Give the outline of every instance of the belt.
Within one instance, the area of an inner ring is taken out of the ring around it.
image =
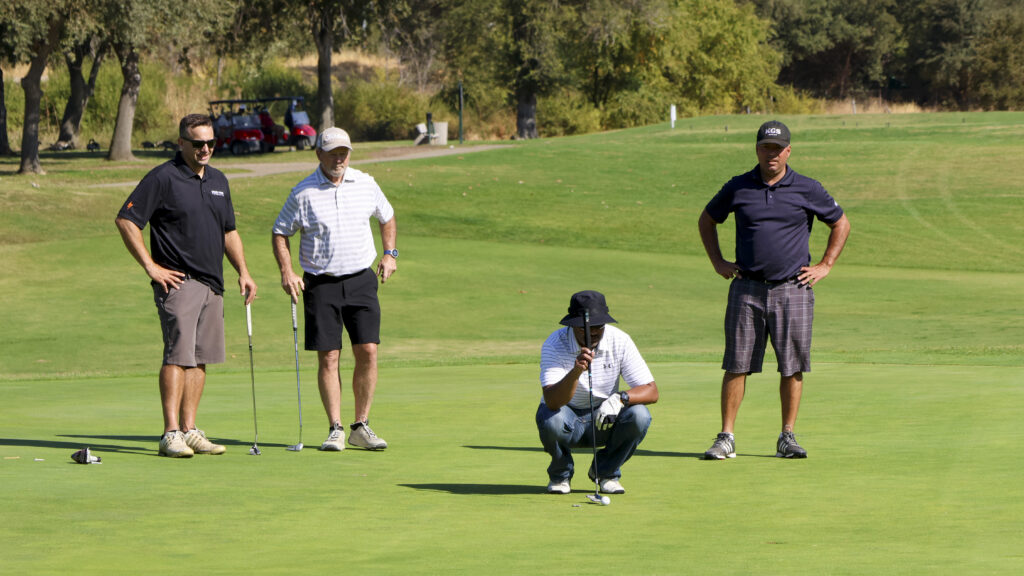
[[[740,271],[741,278],[770,286],[776,286],[792,282],[798,280],[798,276],[794,276],[780,280],[768,280],[763,277],[764,274]]]

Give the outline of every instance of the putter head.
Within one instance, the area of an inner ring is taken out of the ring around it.
[[[601,505],[606,506],[610,505],[610,498],[606,496],[601,496],[595,493],[596,494],[588,494],[587,497],[593,503]]]
[[[260,450],[256,444],[255,444],[250,448],[249,453],[249,455],[261,455],[261,451]]]
[[[291,445],[287,446],[286,450],[291,451],[295,451],[297,452],[302,450],[304,446],[301,442],[294,445]]]

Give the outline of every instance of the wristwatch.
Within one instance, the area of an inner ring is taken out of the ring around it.
[[[387,255],[391,255],[392,257],[396,259],[399,257],[399,253],[398,249],[392,249],[390,250],[385,250],[384,249],[383,254]]]
[[[627,391],[621,391],[619,394],[621,402],[622,402],[623,406],[628,406],[629,404],[629,396]]]

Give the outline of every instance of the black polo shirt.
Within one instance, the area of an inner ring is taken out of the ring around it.
[[[763,182],[759,167],[755,166],[754,170],[733,178],[714,196],[705,209],[714,221],[722,224],[731,212],[736,214],[736,262],[745,276],[770,281],[780,281],[798,275],[800,268],[810,264],[809,241],[814,218],[833,225],[845,213],[819,182],[799,174],[789,166],[783,179],[770,187]]]
[[[150,226],[150,252],[154,261],[163,267],[185,273],[205,284],[219,294],[223,294],[223,262],[225,247],[225,233],[236,229],[235,219],[227,178],[218,170],[206,165],[202,179],[193,172],[179,152],[173,159],[155,168],[146,175],[127,199],[117,216],[127,219],[143,230],[148,222]]]

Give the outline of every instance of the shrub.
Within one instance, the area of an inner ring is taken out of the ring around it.
[[[618,129],[651,124],[665,120],[668,116],[672,98],[669,91],[657,86],[660,82],[644,83],[637,91],[624,91],[615,93],[608,101],[602,113],[602,126],[607,129]]]
[[[542,136],[548,137],[587,133],[599,131],[601,127],[601,113],[578,91],[570,89],[565,89],[554,94],[540,98],[538,102],[537,115],[538,128]]]
[[[418,93],[411,88],[385,76],[380,70],[371,81],[357,80],[350,82],[347,87],[335,93],[335,121],[337,125],[346,129],[352,137],[361,140],[394,140],[411,139],[415,132],[415,125],[424,121],[429,107],[430,99],[428,95]]]

